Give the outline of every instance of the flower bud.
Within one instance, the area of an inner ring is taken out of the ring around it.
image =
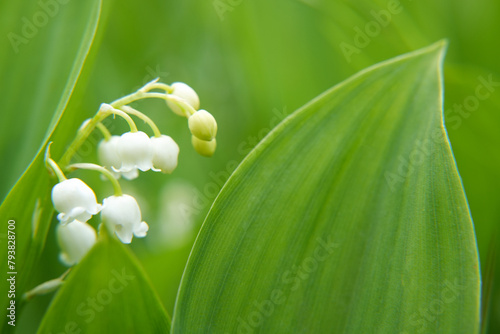
[[[61,213],[56,217],[64,224],[76,219],[82,222],[86,222],[94,215],[98,213],[101,209],[101,205],[97,203],[97,200],[95,194],[91,188],[81,180],[77,178],[74,178],[65,180],[55,185],[52,190],[52,201],[56,210]]]
[[[122,163],[120,169],[116,170],[123,173],[130,172],[135,169],[139,169],[142,171],[146,171],[152,168],[153,149],[150,138],[142,130],[137,132],[128,132],[121,135],[120,139],[117,143],[117,147],[118,155]]]
[[[200,104],[199,98],[197,94],[191,87],[184,83],[180,82],[176,82],[171,85],[173,90],[170,94],[181,99],[192,107],[196,110],[199,108]],[[167,104],[172,111],[177,114],[181,116],[186,116],[186,114],[181,107],[170,101],[167,101]]]
[[[179,150],[177,143],[170,137],[165,135],[160,136],[162,137],[151,137],[151,141],[153,148],[153,170],[158,171],[169,174],[173,172],[177,166]]]
[[[134,234],[137,237],[145,237],[149,227],[142,219],[140,209],[135,198],[129,195],[124,195],[118,196],[111,196],[103,200],[103,208],[101,212],[102,221],[107,226],[110,231],[115,232],[118,237],[122,242],[127,244],[131,242]]]
[[[195,113],[189,117],[188,122],[189,128],[192,134],[199,139],[206,141],[210,141],[216,137],[217,129],[217,124],[215,119],[210,113],[205,110],[200,110]]]
[[[211,157],[214,153],[216,149],[216,139],[214,139],[210,141],[205,141],[200,139],[193,135],[192,138],[192,144],[194,148],[200,155],[208,157]]]
[[[131,180],[137,178],[138,174],[137,168],[133,168],[133,169],[127,172],[118,172],[122,165],[121,157],[118,154],[118,144],[120,141],[120,136],[113,135],[109,140],[103,140],[99,143],[98,148],[98,157],[101,165],[110,169],[115,178],[119,179],[122,174],[125,179]]]
[[[31,300],[33,297],[50,293],[56,290],[61,286],[63,285],[64,281],[60,278],[56,278],[43,283],[37,286],[33,289],[23,294],[23,299],[26,300]]]
[[[58,243],[61,249],[60,259],[66,266],[71,266],[79,262],[83,258],[96,242],[97,235],[95,229],[87,223],[76,220],[74,220],[67,224],[59,224],[57,228],[57,237]]]

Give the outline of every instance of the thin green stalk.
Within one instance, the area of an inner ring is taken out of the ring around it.
[[[123,195],[121,187],[118,181],[113,175],[110,171],[103,167],[92,163],[77,163],[69,166],[67,166],[71,169],[82,169],[98,171],[110,180],[113,186],[114,190],[114,194],[115,196],[119,196]]]
[[[61,182],[67,179],[57,163],[50,157],[50,148],[52,144],[52,142],[50,142],[47,147],[45,154],[45,162],[46,166],[53,170],[56,175],[58,178],[59,182]]]
[[[97,123],[97,127],[101,132],[102,133],[105,140],[105,141],[109,141],[110,140],[112,135],[105,125],[101,122],[99,123]]]
[[[152,89],[157,88],[166,90],[171,88],[170,86],[157,82],[158,79],[155,79],[136,92],[123,97],[112,102],[110,105],[112,109],[121,111],[122,107],[135,101],[147,98],[157,98],[172,102],[187,111],[187,117],[196,112],[189,104],[177,98],[164,93],[154,92],[148,92],[147,89]],[[102,107],[91,120],[78,132],[76,137],[70,144],[68,148],[59,161],[60,166],[67,166],[70,162],[72,158],[94,130],[103,120],[111,114],[105,110],[103,112]],[[129,121],[129,123],[132,132],[133,127]],[[130,117],[124,113],[127,117]]]
[[[161,133],[159,129],[152,119],[143,113],[129,106],[124,106],[120,108],[122,109],[121,110],[128,114],[133,115],[139,118],[149,125],[151,128],[153,132],[155,137],[160,137]]]
[[[150,83],[147,87],[145,86],[143,90],[144,91],[148,91],[154,89],[159,89],[163,90],[167,93],[172,93],[173,91],[172,87],[166,84],[159,82],[153,82],[155,83]]]

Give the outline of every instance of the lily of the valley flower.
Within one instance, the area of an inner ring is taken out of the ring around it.
[[[217,129],[217,124],[215,119],[210,113],[205,110],[200,110],[195,113],[189,117],[188,122],[189,128],[192,134],[199,139],[206,141],[211,141],[216,137]]]
[[[96,242],[96,232],[94,228],[86,222],[82,222],[74,219],[73,221],[67,224],[59,224],[57,228],[57,238],[60,248],[61,248],[60,259],[66,266],[71,266],[79,262],[83,258]]]
[[[179,147],[175,141],[171,137],[164,135],[159,136],[161,137],[151,137],[151,141],[153,148],[153,170],[158,171],[169,174],[173,172],[177,166],[178,161]]]
[[[193,135],[192,138],[192,144],[194,148],[200,155],[208,157],[211,157],[214,153],[216,149],[216,139],[211,139],[213,140],[209,141],[202,140],[197,137]]]
[[[176,82],[171,85],[172,91],[170,94],[175,96],[183,100],[196,110],[198,110],[200,103],[199,98],[197,94],[191,87],[184,83],[180,82]],[[172,111],[181,116],[185,116],[185,112],[178,106],[173,102],[167,101],[167,105],[169,106]]]
[[[135,198],[125,194],[120,196],[111,196],[103,200],[103,208],[101,212],[102,221],[107,226],[110,231],[115,232],[118,237],[122,242],[127,244],[131,242],[134,235],[137,237],[145,237],[149,227],[146,222],[142,221],[142,218],[139,206]]]
[[[142,131],[138,131],[136,132],[128,132],[121,135],[120,139],[117,143],[117,149],[118,155],[121,160],[121,167],[114,170],[123,173],[127,173],[132,171],[135,169],[139,169],[142,171],[146,171],[152,169],[153,148],[150,137]]]
[[[57,217],[63,224],[65,224],[76,219],[82,222],[86,222],[94,215],[98,213],[101,209],[101,205],[97,203],[96,197],[94,191],[86,184],[81,180],[77,178],[72,178],[63,181],[55,185],[52,190],[52,200],[55,208],[59,213]]]
[[[131,180],[137,178],[139,173],[137,168],[134,168],[127,172],[122,172],[116,171],[121,168],[122,164],[122,160],[118,153],[118,144],[121,138],[122,137],[114,135],[108,140],[103,139],[98,146],[98,157],[101,164],[102,165],[112,170],[113,175],[118,179],[122,175],[125,179]]]

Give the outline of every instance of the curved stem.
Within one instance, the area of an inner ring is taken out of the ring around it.
[[[75,138],[71,143],[68,148],[59,161],[60,166],[68,166],[72,158],[97,126],[101,122],[111,114],[107,113],[102,113],[103,106],[102,104],[100,109],[93,118],[86,122],[85,126],[78,132]],[[119,109],[124,106],[132,102],[146,98],[159,98],[165,100],[169,100],[169,96],[165,93],[151,92],[144,91],[151,87],[165,89],[170,86],[156,82],[159,79],[155,79],[147,84],[137,91],[112,102],[110,106],[115,109]],[[175,98],[170,98],[170,100],[180,106],[181,108],[189,110],[190,114],[196,111],[186,103],[178,100],[174,101]]]
[[[77,163],[69,166],[68,167],[72,169],[82,169],[98,171],[110,180],[113,186],[114,190],[114,195],[116,196],[120,196],[123,194],[121,188],[121,187],[118,181],[113,175],[110,171],[103,167],[92,163]]]
[[[59,182],[61,182],[67,179],[64,174],[55,161],[50,158],[47,161],[47,162],[50,166],[58,178]]]
[[[59,182],[61,182],[67,179],[62,171],[58,165],[54,160],[50,158],[50,147],[52,144],[52,142],[50,142],[47,147],[45,154],[45,160],[46,166],[51,168],[54,172],[58,178]]]
[[[71,143],[68,148],[59,161],[59,165],[66,166],[70,163],[71,159],[76,153],[96,127],[107,117],[112,114],[111,110],[114,110],[112,106],[106,104],[102,104],[99,110],[93,118],[85,122],[86,124],[77,133],[76,137]],[[135,129],[137,131],[135,124],[131,118],[126,114],[118,109],[118,113],[127,120],[131,129]]]
[[[125,119],[130,127],[130,131],[132,132],[136,132],[138,131],[137,127],[135,123],[130,116],[121,110],[112,107],[111,105],[103,104],[103,106],[101,109],[98,113],[103,113],[105,118],[111,114],[117,115]]]
[[[112,135],[105,125],[101,122],[98,122],[96,126],[101,132],[102,133],[105,140],[105,141],[109,141],[110,140]]]
[[[122,109],[121,110],[128,114],[133,115],[139,118],[149,125],[151,128],[153,132],[155,137],[160,137],[161,133],[159,129],[152,119],[143,113],[129,106],[124,106],[120,108]]]
[[[143,89],[144,92],[147,92],[153,89],[159,89],[163,90],[169,94],[173,92],[173,88],[169,85],[159,82],[155,82],[150,84],[146,87],[146,85]]]

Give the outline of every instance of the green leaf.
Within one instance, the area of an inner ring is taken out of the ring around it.
[[[0,4],[0,12],[1,32],[4,37],[0,59],[0,72],[2,76],[0,83],[0,89],[6,98],[0,99],[0,110],[5,111],[0,114],[0,155],[11,162],[0,167],[0,171],[5,182],[0,188],[0,197],[3,198],[36,154],[43,141],[52,131],[67,103],[93,38],[99,14],[100,1],[95,0],[82,2],[43,0],[45,1],[7,1]]]
[[[20,298],[26,289],[37,260],[43,248],[53,211],[50,201],[51,180],[43,161],[45,148],[68,103],[94,38],[100,14],[100,0],[70,2],[60,6],[58,11],[29,43],[19,50],[17,57],[11,57],[8,49],[0,58],[0,68],[13,80],[1,81],[7,85],[0,88],[9,98],[0,100],[1,109],[10,111],[2,114],[2,126],[6,127],[22,125],[20,136],[29,136],[31,127],[36,127],[46,132],[45,137],[36,136],[36,146],[40,147],[35,158],[5,199],[0,208],[0,217],[6,229],[1,232],[2,248],[7,249],[6,222],[11,219],[15,221],[15,268],[9,271],[18,272],[16,287],[17,312],[20,312]],[[15,144],[15,137],[7,143],[1,142],[20,154],[23,149]],[[0,291],[8,291],[5,269],[1,276]],[[7,269],[7,251],[0,252],[0,266]],[[4,294],[1,299],[2,315],[5,317],[8,294]],[[51,119],[46,115],[53,115],[49,128],[41,121],[37,121],[37,117]],[[18,6],[17,11],[22,11],[22,2],[9,2],[9,7]],[[16,27],[21,23],[10,18],[11,27]],[[45,71],[34,71],[33,66],[43,67]],[[33,62],[43,58],[43,63]],[[2,150],[2,156],[10,156]],[[38,13],[34,8],[26,7]]]
[[[114,238],[104,237],[73,270],[53,301],[43,320],[38,333],[100,333],[169,333],[170,322],[167,315],[138,262],[124,246]]]
[[[479,326],[479,264],[472,223],[463,189],[443,123],[442,108],[442,61],[445,45],[441,42],[427,48],[381,63],[361,72],[327,92],[290,116],[265,138],[232,175],[217,198],[199,234],[183,276],[172,324],[172,333],[477,333]]]

